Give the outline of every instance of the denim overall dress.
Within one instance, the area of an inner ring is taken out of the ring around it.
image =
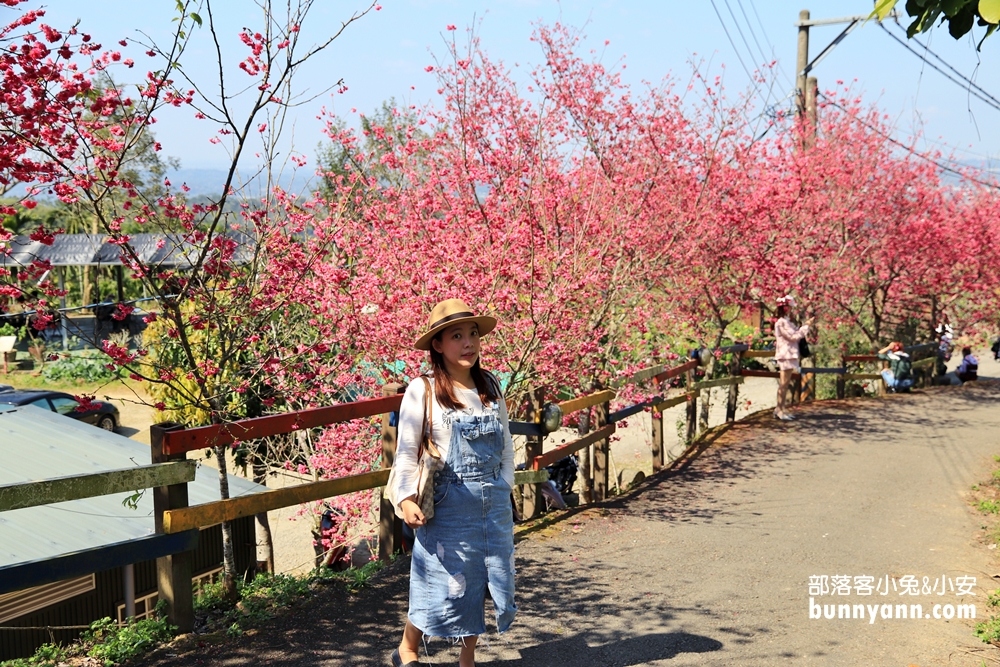
[[[416,531],[412,553],[408,620],[427,636],[456,638],[486,633],[484,600],[488,592],[493,601],[498,631],[503,632],[509,627],[515,615],[513,521],[509,486],[501,475],[501,459],[505,442],[503,428],[495,409],[480,417],[454,413],[445,467],[435,475],[435,515]]]

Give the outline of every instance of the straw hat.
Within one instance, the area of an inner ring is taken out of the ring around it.
[[[421,350],[430,350],[431,342],[435,335],[444,329],[459,323],[470,321],[477,322],[480,337],[489,333],[496,327],[497,320],[489,316],[478,316],[460,299],[448,299],[437,304],[430,313],[426,332],[415,342],[415,348]]]

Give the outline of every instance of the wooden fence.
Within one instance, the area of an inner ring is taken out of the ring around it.
[[[184,633],[194,628],[191,551],[197,546],[198,529],[234,519],[340,495],[384,487],[394,460],[396,435],[390,414],[400,409],[402,386],[387,384],[381,397],[338,405],[189,429],[180,424],[164,423],[151,426],[151,465],[92,475],[0,487],[0,510],[129,491],[139,488],[153,488],[155,536],[95,550],[93,555],[76,554],[40,564],[22,564],[0,568],[0,593],[64,579],[83,568],[90,572],[153,558],[157,559],[159,598],[165,602],[169,619]],[[543,509],[539,485],[549,479],[545,467],[573,453],[582,452],[580,474],[583,502],[603,501],[609,494],[610,443],[618,422],[645,410],[651,410],[651,451],[653,472],[665,468],[663,411],[686,403],[684,440],[691,444],[699,431],[698,400],[703,390],[727,386],[726,423],[736,419],[739,387],[746,377],[778,377],[776,372],[742,369],[742,360],[773,356],[773,350],[751,350],[745,345],[733,345],[671,367],[661,365],[642,370],[614,383],[614,388],[594,387],[593,393],[557,403],[563,417],[578,412],[579,438],[543,453],[544,438],[549,434],[543,421],[548,406],[541,391],[532,392],[528,422],[510,422],[512,434],[525,436],[526,459],[530,469],[515,472],[515,484],[523,487],[523,517],[532,518]],[[381,415],[382,466],[380,470],[188,507],[187,483],[194,479],[194,462],[185,460],[188,452]],[[816,373],[837,373],[845,387],[847,382],[880,378],[878,374],[848,373],[848,364],[870,363],[879,360],[873,355],[844,356],[840,368],[803,368],[803,375],[793,383],[792,401],[811,400],[816,392],[808,390]],[[402,526],[389,502],[381,499],[379,558],[388,559],[399,548]],[[731,356],[725,377],[697,380],[696,370],[709,361],[708,354]],[[631,385],[645,386],[648,399],[612,412],[611,403],[621,388]],[[664,383],[684,377],[677,396],[663,395]],[[907,348],[914,352],[932,348],[926,345]]]

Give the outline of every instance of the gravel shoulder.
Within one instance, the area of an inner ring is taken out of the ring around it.
[[[509,633],[485,639],[478,656],[483,665],[810,665],[978,665],[1000,661],[1000,652],[973,636],[974,621],[934,619],[810,619],[810,577],[827,575],[868,576],[889,582],[888,594],[815,597],[819,603],[880,604],[975,604],[980,618],[987,614],[985,596],[995,588],[996,556],[978,536],[982,519],[969,505],[971,487],[987,478],[1000,448],[1000,387],[994,382],[882,398],[821,402],[798,408],[798,421],[779,424],[764,413],[740,422],[713,440],[696,458],[687,458],[628,493],[605,504],[569,511],[520,529],[517,550],[519,616]],[[162,651],[142,665],[385,665],[405,618],[408,562],[404,557],[356,595],[328,588],[252,634],[233,641],[197,637]],[[930,581],[975,577],[969,595],[923,593],[907,598],[898,593],[906,575]],[[431,640],[425,664],[455,664],[458,652],[445,641]],[[990,364],[983,363],[983,375],[1000,375]]]

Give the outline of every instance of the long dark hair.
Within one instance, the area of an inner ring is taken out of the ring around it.
[[[791,308],[787,303],[779,303],[775,309],[775,314],[778,319],[790,316]]]
[[[441,407],[457,410],[467,407],[456,398],[453,381],[445,366],[443,354],[436,351],[432,345],[430,349],[430,356],[435,388],[435,398]],[[470,371],[481,401],[484,406],[499,399],[499,386],[495,378],[481,368],[479,357],[477,359]],[[443,332],[439,332],[434,339],[439,341]]]

